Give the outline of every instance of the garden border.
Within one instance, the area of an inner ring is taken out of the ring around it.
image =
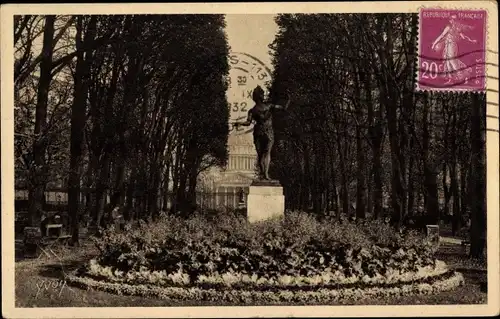
[[[91,278],[76,276],[74,272],[66,276],[67,284],[85,289],[95,289],[121,295],[129,295],[151,297],[168,300],[174,300],[242,302],[246,303],[255,302],[326,302],[386,296],[399,296],[437,293],[454,289],[464,283],[463,275],[459,272],[449,271],[446,276],[436,276],[434,283],[403,283],[399,286],[395,286],[390,288],[371,286],[367,288],[343,288],[337,289],[319,288],[315,291],[279,289],[275,289],[267,291],[247,290],[236,289],[228,290],[205,289],[197,287],[184,288],[180,287],[165,287],[141,284],[137,285],[99,281]]]

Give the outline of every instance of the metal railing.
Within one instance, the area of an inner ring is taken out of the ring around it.
[[[247,197],[247,192],[242,192],[237,188],[222,191],[198,191],[196,194],[196,203],[199,209],[211,209],[234,208],[241,207],[242,202],[246,203]],[[47,190],[45,193],[46,204],[62,207],[66,206],[68,202],[67,190],[57,189],[55,190]],[[15,193],[16,207],[16,211],[21,210],[25,210],[26,203],[28,199],[28,190],[16,190]],[[158,196],[158,207],[162,207],[171,208],[176,198],[172,192],[168,192],[167,196]],[[86,204],[88,191],[82,191],[80,194],[80,204]],[[110,197],[108,194],[106,203],[109,203]],[[163,204],[166,199],[167,201],[166,205]]]

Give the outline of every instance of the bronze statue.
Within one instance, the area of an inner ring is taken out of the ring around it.
[[[272,119],[273,111],[277,109],[287,109],[290,103],[290,97],[285,106],[264,102],[264,91],[259,85],[253,90],[252,97],[256,105],[248,111],[248,116],[246,121],[233,123],[234,127],[243,126],[250,126],[254,120],[255,124],[253,133],[254,137],[254,144],[258,155],[259,175],[259,179],[270,180],[268,172],[271,158],[271,152],[274,142],[274,135]]]

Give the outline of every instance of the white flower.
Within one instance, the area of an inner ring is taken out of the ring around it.
[[[282,284],[283,285],[287,285],[291,284],[292,280],[292,277],[288,275],[284,275],[286,276],[282,276],[278,277],[278,283]]]

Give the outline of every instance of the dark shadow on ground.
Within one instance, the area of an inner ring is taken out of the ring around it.
[[[82,260],[74,260],[72,261],[56,262],[49,264],[41,266],[38,274],[42,277],[58,279],[63,279],[64,275],[70,272],[75,270],[82,265]]]

